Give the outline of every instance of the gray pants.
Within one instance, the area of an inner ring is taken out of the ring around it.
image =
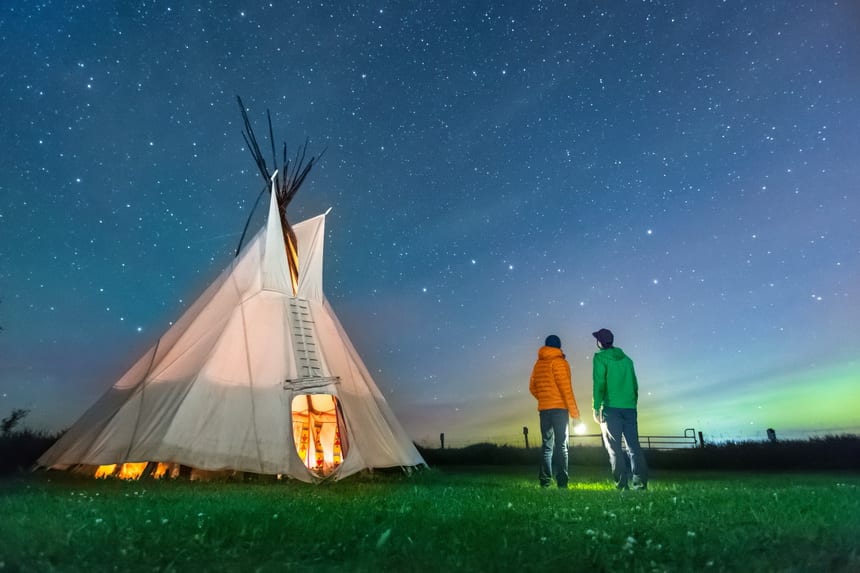
[[[568,468],[568,424],[569,412],[565,409],[550,409],[539,411],[540,426],[542,439],[542,459],[539,471],[539,480],[542,487],[548,487],[551,483],[553,475],[559,488],[567,488],[569,479]]]
[[[633,489],[645,489],[648,481],[648,470],[646,461],[639,442],[637,412],[636,408],[619,408],[603,407],[604,422],[602,429],[604,444],[607,450],[615,484],[618,489],[627,489],[631,476]],[[622,446],[622,436],[627,446],[627,453]]]

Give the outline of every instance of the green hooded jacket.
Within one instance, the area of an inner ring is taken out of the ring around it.
[[[638,383],[634,369],[633,361],[626,355],[621,348],[612,347],[599,350],[593,357],[593,410],[599,410],[603,407],[624,408],[636,408],[638,397]]]

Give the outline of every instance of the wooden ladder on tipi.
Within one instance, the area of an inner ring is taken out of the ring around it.
[[[339,377],[324,376],[319,355],[319,347],[316,341],[313,317],[307,300],[298,298],[290,298],[288,318],[297,369],[297,378],[287,379],[284,383],[284,388],[301,389],[317,387],[337,382]]]

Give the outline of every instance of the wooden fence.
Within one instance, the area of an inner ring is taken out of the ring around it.
[[[681,449],[702,447],[704,443],[702,433],[692,428],[685,428],[683,435],[640,435],[640,443],[643,448],[650,449]],[[461,440],[448,440],[443,432],[440,436],[439,448],[460,448],[481,443],[531,448],[540,446],[540,435],[530,436],[524,427],[524,433],[520,436],[490,437],[480,440],[475,440],[468,442]],[[602,434],[591,434],[579,435],[571,433],[569,437],[569,446],[603,446]],[[423,444],[427,447],[435,447],[429,444]]]
[[[648,449],[683,449],[701,447],[703,443],[701,432],[697,435],[695,429],[691,428],[686,428],[683,435],[640,435],[639,440],[642,447]],[[569,439],[569,445],[602,445],[602,434],[590,434],[582,435],[570,434]],[[589,440],[596,443],[580,443],[585,439]]]

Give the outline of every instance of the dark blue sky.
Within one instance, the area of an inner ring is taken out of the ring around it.
[[[769,426],[783,433],[860,430],[860,333],[860,242],[858,238],[860,163],[860,9],[852,2],[639,2],[345,3],[56,2],[7,4],[0,9],[0,348],[0,416],[17,407],[30,408],[29,425],[52,430],[69,426],[166,328],[229,261],[261,182],[242,140],[236,95],[242,95],[261,138],[265,133],[265,109],[271,108],[277,141],[327,152],[291,205],[293,222],[331,208],[324,289],[388,399],[414,439],[433,443],[443,430],[452,442],[517,437],[523,425],[536,426],[535,404],[526,387],[536,351],[548,333],[560,335],[574,371],[574,388],[583,411],[591,404],[591,331],[606,325],[636,362],[643,393],[639,408],[643,433],[675,433],[692,426],[715,438],[762,437]]]

